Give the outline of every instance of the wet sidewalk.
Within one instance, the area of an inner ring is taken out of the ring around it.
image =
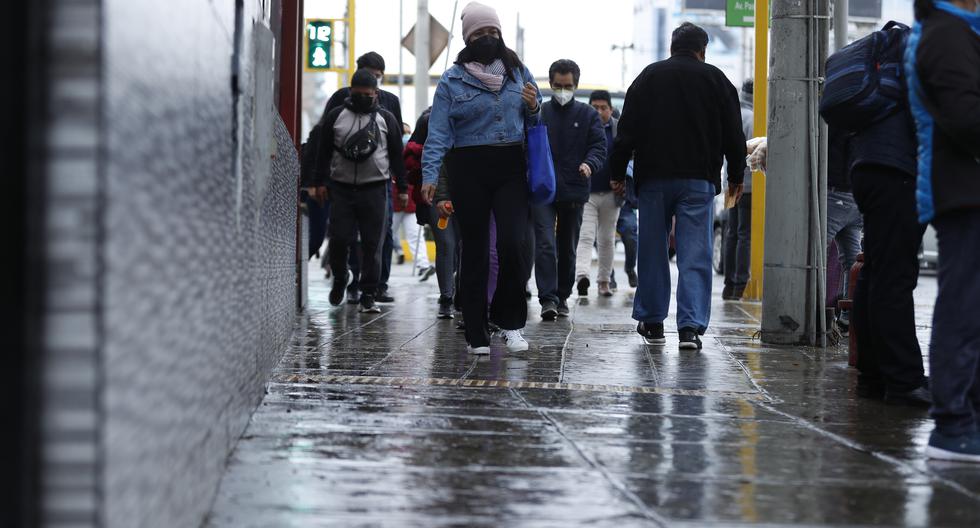
[[[927,463],[921,455],[931,427],[925,412],[856,397],[856,371],[847,367],[847,349],[768,348],[754,339],[761,307],[753,303],[722,303],[717,282],[712,324],[701,352],[678,352],[674,321],[667,321],[667,347],[646,347],[630,321],[631,294],[622,288],[613,298],[579,300],[568,319],[541,323],[535,300],[526,334],[532,350],[509,355],[496,343],[491,357],[471,357],[453,321],[436,321],[436,278],[425,284],[407,276],[409,266],[396,266],[392,289],[398,301],[379,315],[362,315],[352,307],[332,308],[327,304],[327,283],[318,279],[311,284],[311,307],[298,324],[294,341],[268,384],[268,392],[229,462],[208,526],[702,526],[706,524],[980,526],[980,467]],[[936,280],[923,276],[917,294],[919,337],[926,350]]]

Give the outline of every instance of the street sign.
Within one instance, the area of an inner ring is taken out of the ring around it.
[[[333,29],[333,20],[315,19],[307,19],[305,37],[305,56],[304,69],[309,72],[328,71],[332,69],[332,47],[334,38]]]
[[[726,26],[733,27],[754,27],[755,0],[727,0],[726,13]]]
[[[435,18],[430,15],[429,25],[430,31],[429,47],[430,49],[429,57],[430,61],[429,68],[433,65],[438,57],[446,48],[448,44],[450,35],[448,30],[440,23]],[[416,27],[414,26],[403,39],[402,44],[409,52],[414,54],[415,33]]]

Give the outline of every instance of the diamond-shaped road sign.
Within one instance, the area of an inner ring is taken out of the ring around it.
[[[450,32],[443,26],[430,14],[430,40],[429,53],[430,61],[429,68],[433,65],[438,57],[448,45]],[[409,52],[414,53],[415,34],[416,26],[415,25],[403,39],[402,44]]]

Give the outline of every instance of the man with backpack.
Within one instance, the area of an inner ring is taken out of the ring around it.
[[[939,253],[938,286],[930,351],[931,390],[934,402],[931,411],[936,427],[929,439],[926,455],[934,459],[980,463],[980,279],[977,272],[980,255],[980,0],[955,0],[948,2],[917,0],[915,4],[917,22],[906,53],[909,93],[921,144],[919,161],[919,221],[932,223],[936,229]]]
[[[362,313],[379,313],[375,298],[381,273],[382,241],[390,221],[388,210],[388,183],[394,177],[402,207],[408,202],[402,154],[401,123],[392,113],[378,106],[378,79],[369,71],[362,69],[356,72],[351,80],[350,96],[343,105],[330,111],[321,121],[319,153],[316,166],[314,185],[319,188],[327,187],[331,201],[328,252],[333,275],[333,286],[329,295],[330,304],[337,306],[342,303],[349,276],[347,265],[348,255],[360,234],[362,262],[360,281],[360,304]]]
[[[393,221],[394,210],[393,203],[389,200],[387,205],[389,217],[388,224],[382,251],[382,265],[381,274],[376,295],[376,302],[394,302],[394,298],[388,294],[388,281],[390,276],[392,256],[395,248]],[[380,85],[384,76],[386,65],[382,56],[376,52],[370,51],[359,57],[356,62],[357,68],[371,73]],[[361,289],[359,285],[360,269],[360,259],[357,252],[350,252],[349,263],[352,279],[348,287],[348,302],[355,305],[358,301]],[[377,91],[377,100],[380,107],[392,113],[398,122],[402,124],[402,115],[398,96],[380,88]],[[333,110],[344,105],[345,101],[350,97],[351,87],[344,87],[336,91],[330,98],[325,106],[323,117]]]
[[[857,333],[859,383],[862,395],[883,396],[886,402],[927,407],[931,402],[915,327],[913,291],[917,283],[919,270],[918,253],[924,231],[917,218],[915,188],[917,146],[912,117],[900,79],[902,75],[902,56],[909,31],[909,27],[891,22],[883,29],[846,47],[828,59],[827,83],[821,103],[821,113],[831,128],[838,127],[851,133],[845,170],[850,172],[853,197],[864,220],[864,262],[854,295],[854,306],[850,321]]]

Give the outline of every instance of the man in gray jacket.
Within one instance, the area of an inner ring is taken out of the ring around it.
[[[378,105],[377,79],[371,72],[362,69],[355,73],[351,82],[350,96],[343,105],[330,111],[321,121],[320,145],[316,167],[316,187],[328,187],[331,201],[328,250],[334,282],[328,299],[335,306],[342,303],[349,276],[347,266],[348,254],[360,236],[363,259],[360,280],[361,295],[360,311],[364,313],[380,313],[375,297],[381,272],[381,254],[388,214],[386,196],[393,176],[398,190],[398,199],[404,207],[408,200],[402,155],[401,124],[392,113]]]

